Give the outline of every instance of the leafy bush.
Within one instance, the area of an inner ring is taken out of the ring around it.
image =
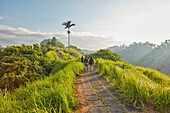
[[[6,47],[2,53],[3,55],[1,56],[3,56],[0,61],[1,72],[0,75],[0,87],[3,89],[6,83],[8,86],[8,90],[13,90],[16,88],[20,87],[20,85],[24,85],[29,81],[33,81],[42,78],[46,75],[50,75],[49,74],[53,68],[53,61],[56,60],[60,60],[54,51],[48,51],[44,57],[41,49],[38,44],[34,44],[33,47],[28,45],[29,46],[27,46],[23,44],[22,46],[16,46]]]

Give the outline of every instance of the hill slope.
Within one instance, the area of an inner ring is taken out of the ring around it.
[[[159,71],[168,75],[170,75],[170,71],[169,68],[170,64],[170,60],[168,60],[170,57],[170,40],[167,40],[160,45],[156,45],[148,42],[144,43],[138,43],[134,42],[134,43],[128,46],[122,45],[124,46],[114,46],[107,48],[113,52],[117,53],[121,56],[122,60],[126,61],[134,65],[143,66],[141,67],[146,67],[159,70]]]

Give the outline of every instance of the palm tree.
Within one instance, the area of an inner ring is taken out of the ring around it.
[[[67,34],[68,32],[68,44],[69,56],[69,60],[70,58],[70,35],[71,31],[70,33],[70,27],[75,26],[75,24],[71,24],[71,21],[66,21],[68,22],[65,22],[61,25],[65,25],[65,29],[68,29]]]

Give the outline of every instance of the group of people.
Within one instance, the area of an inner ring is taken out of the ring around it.
[[[81,58],[81,62],[84,63],[85,67],[85,71],[88,71],[88,65],[90,65],[91,71],[92,73],[93,69],[94,61],[92,57],[91,56],[89,60],[87,55],[86,55],[84,60],[83,55]]]

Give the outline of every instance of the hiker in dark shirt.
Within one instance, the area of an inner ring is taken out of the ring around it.
[[[89,63],[91,70],[92,73],[93,69],[94,61],[92,57],[90,57]]]
[[[85,67],[85,71],[88,71],[88,56],[86,55],[84,62]]]
[[[81,58],[81,63],[85,62],[84,61],[83,55]]]

